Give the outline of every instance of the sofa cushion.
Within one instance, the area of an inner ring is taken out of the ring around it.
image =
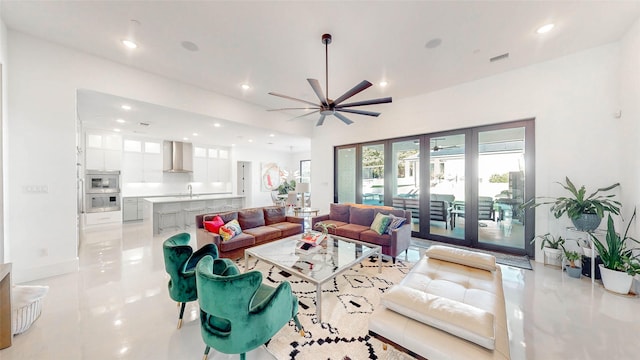
[[[275,227],[269,226],[260,226],[248,229],[245,229],[244,232],[249,234],[255,237],[255,243],[257,244],[271,240],[281,237],[281,231]]]
[[[221,237],[223,242],[225,242],[242,233],[242,231],[241,227],[238,222],[238,220],[232,220],[230,221],[219,228],[219,234]]]
[[[222,219],[224,223],[227,223],[232,220],[237,220],[238,218],[238,212],[236,211],[232,211],[230,212],[226,212],[218,214],[208,214],[203,216],[203,220],[205,221],[209,221],[218,216]]]
[[[337,235],[336,230],[339,227],[345,226],[349,223],[335,220],[323,220],[322,223],[328,224],[332,224],[336,227],[332,227],[328,228],[328,233]],[[317,228],[314,230],[318,230],[318,228]]]
[[[330,203],[329,219],[332,220],[347,223],[349,222],[350,205]]]
[[[253,209],[243,209],[238,212],[238,220],[243,230],[244,229],[248,229],[266,225],[265,224],[264,213],[262,208],[255,208]]]
[[[228,241],[220,242],[220,252],[226,252],[241,248],[253,246],[255,244],[255,240],[254,236],[245,233],[241,233]]]
[[[394,215],[390,214],[389,216],[390,218],[390,222],[387,228],[387,234],[391,235],[393,231],[394,230],[399,228],[406,222],[406,218],[402,217],[398,217]]]
[[[272,227],[277,229],[280,230],[281,234],[280,236],[284,238],[284,237],[288,237],[293,235],[298,234],[303,232],[303,226],[302,224],[287,222],[282,222],[280,223],[270,224],[269,227]]]
[[[224,222],[220,216],[216,215],[211,220],[207,221],[203,221],[204,227],[207,231],[218,234],[219,232],[220,227],[224,225]]]
[[[385,215],[381,213],[377,213],[375,216],[373,221],[370,226],[370,229],[376,232],[377,234],[381,235],[386,232],[388,226],[391,221],[391,218],[387,215]]]
[[[263,208],[264,215],[265,225],[270,225],[278,223],[286,222],[286,208],[283,206],[275,206],[273,207],[267,207]]]
[[[370,230],[368,225],[366,226],[354,224],[346,224],[335,229],[335,235],[341,236],[353,239],[360,239],[360,234],[364,231]]]
[[[369,229],[364,231],[359,234],[359,240],[377,245],[384,246],[391,246],[391,236],[387,234],[378,234],[374,231]]]
[[[388,308],[403,315],[467,340],[491,350],[495,349],[495,335],[494,314],[467,304],[400,285],[395,285],[381,298],[381,303]]]
[[[434,245],[425,251],[425,255],[432,258],[455,263],[489,271],[496,271],[496,264],[495,257],[492,255],[480,253],[462,249],[439,245]]]
[[[374,208],[368,208],[352,207],[349,212],[349,223],[363,226],[370,227],[370,226],[374,219]]]

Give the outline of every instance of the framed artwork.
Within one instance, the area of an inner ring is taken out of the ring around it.
[[[262,163],[261,180],[261,190],[265,192],[270,191],[276,190],[281,183],[280,170],[279,166],[275,163]]]

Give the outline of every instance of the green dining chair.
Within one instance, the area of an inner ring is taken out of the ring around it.
[[[226,354],[240,354],[240,360],[246,360],[246,353],[264,344],[292,319],[303,337],[304,331],[297,317],[298,309],[298,299],[293,295],[289,281],[282,282],[275,288],[262,283],[262,274],[258,271],[240,273],[236,266],[212,257],[204,257],[196,266],[196,279],[200,309],[201,335],[206,346],[203,359],[206,360],[211,348]]]
[[[195,267],[198,261],[204,256],[209,255],[214,258],[218,258],[218,250],[215,244],[207,244],[195,252],[189,244],[191,238],[189,233],[182,233],[172,236],[163,242],[163,248],[165,268],[170,277],[168,284],[169,295],[172,299],[180,304],[180,310],[177,328],[180,329],[182,325],[182,320],[185,308],[186,302],[197,300],[197,295],[195,273]]]

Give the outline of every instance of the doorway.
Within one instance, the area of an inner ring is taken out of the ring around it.
[[[252,207],[252,197],[252,175],[251,162],[243,161],[238,161],[237,164],[237,195],[241,195],[244,196],[245,202],[244,207]]]

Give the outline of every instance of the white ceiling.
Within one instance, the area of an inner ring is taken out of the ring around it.
[[[8,27],[137,68],[191,84],[268,108],[297,107],[299,103],[268,95],[272,91],[315,102],[317,98],[305,79],[316,77],[325,88],[325,49],[320,39],[323,33],[332,33],[334,42],[329,46],[329,98],[335,98],[366,78],[376,85],[349,100],[355,101],[392,95],[395,101],[529,65],[618,40],[640,16],[640,1],[318,1],[199,1],[10,1],[2,0],[2,15]],[[139,44],[139,49],[126,50],[119,42],[125,38],[134,38]],[[557,25],[550,33],[540,35],[534,30],[550,21]],[[184,40],[197,44],[199,51],[189,51],[180,46]],[[508,59],[490,63],[489,58],[509,52]],[[441,46],[426,48],[431,39],[441,39]],[[384,104],[366,108],[384,113]],[[382,79],[390,84],[384,89],[377,85]],[[251,89],[244,91],[239,86],[244,83],[251,84]],[[315,124],[318,116],[310,115],[309,126]],[[361,119],[361,115],[348,115],[354,121]]]

